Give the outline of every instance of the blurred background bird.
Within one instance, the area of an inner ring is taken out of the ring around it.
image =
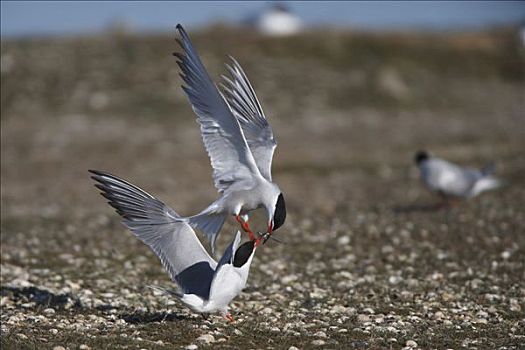
[[[469,167],[463,167],[442,159],[430,155],[425,151],[418,151],[415,155],[414,159],[419,169],[421,180],[428,190],[441,196],[447,206],[455,199],[468,199],[476,196],[485,191],[492,190],[501,187],[502,183],[499,179],[494,176],[494,164],[489,164],[481,169],[477,169]]]

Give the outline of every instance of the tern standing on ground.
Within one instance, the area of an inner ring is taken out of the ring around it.
[[[158,257],[171,278],[179,286],[179,291],[175,291],[154,287],[179,298],[183,302],[193,310],[202,313],[219,312],[231,321],[234,320],[228,312],[228,305],[245,287],[253,257],[262,237],[244,243],[240,246],[241,239],[239,230],[218,263],[213,259],[204,248],[190,226],[172,209],[151,195],[130,183],[110,174],[94,170],[90,170],[93,179],[98,182],[96,186],[102,194],[123,218],[122,222],[134,235],[151,248]]]
[[[190,217],[177,219],[186,221],[193,227],[201,230],[209,239],[213,252],[217,237],[227,217],[233,215],[252,240],[256,238],[248,223],[248,212],[263,207],[268,217],[268,233],[270,234],[284,223],[286,216],[285,200],[279,187],[272,181],[271,172],[272,159],[276,144],[272,130],[264,114],[254,91],[244,72],[238,63],[232,57],[232,65],[226,65],[231,77],[223,76],[222,93],[212,81],[183,27],[178,23],[177,28],[182,39],[178,41],[184,52],[174,54],[182,71],[181,76],[186,85],[182,87],[186,93],[196,115],[201,130],[202,138],[213,168],[213,176],[214,184],[221,196],[198,214]]]
[[[462,167],[442,159],[431,156],[425,151],[418,151],[415,156],[415,161],[419,168],[422,182],[430,191],[437,193],[447,201],[454,199],[467,199],[476,196],[485,191],[497,188],[501,186],[501,181],[493,176],[494,168],[491,164],[480,170],[467,167]]]

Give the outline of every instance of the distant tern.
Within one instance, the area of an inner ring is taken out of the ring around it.
[[[474,197],[485,191],[494,189],[499,187],[503,184],[500,180],[493,176],[494,166],[490,165],[480,170],[467,167],[462,167],[439,158],[430,156],[426,151],[418,151],[415,156],[415,161],[419,168],[422,182],[430,191],[437,193],[446,200],[453,199],[466,199]]]
[[[105,172],[90,170],[93,179],[98,182],[96,186],[109,203],[123,219],[123,224],[139,239],[153,250],[172,279],[179,287],[178,291],[155,287],[154,288],[175,296],[196,312],[203,313],[219,312],[229,320],[233,321],[232,315],[228,313],[228,305],[245,287],[253,257],[258,246],[263,238],[259,237],[240,245],[241,237],[239,230],[218,263],[207,253],[187,221],[181,220],[179,215],[170,207],[133,184]]]
[[[268,219],[267,233],[271,233],[285,223],[286,209],[284,197],[278,186],[272,181],[271,166],[273,155],[276,145],[272,130],[265,116],[255,93],[239,63],[231,57],[232,65],[226,65],[231,77],[223,76],[222,93],[212,81],[183,27],[179,24],[176,26],[182,40],[176,39],[185,53],[173,53],[178,58],[177,62],[182,71],[181,76],[186,85],[182,86],[193,108],[200,126],[203,141],[212,165],[214,184],[221,196],[198,214],[187,218],[177,217],[178,221],[187,221],[191,226],[200,230],[206,235],[214,252],[216,239],[228,215],[233,215],[252,241],[256,238],[248,223],[248,212],[260,208],[264,208]]]

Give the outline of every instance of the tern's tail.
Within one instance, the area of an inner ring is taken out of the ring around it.
[[[503,182],[499,179],[494,176],[490,175],[486,176],[484,176],[478,180],[472,189],[471,193],[471,197],[475,196],[483,192],[490,190],[496,189],[502,186]]]
[[[215,246],[216,240],[221,229],[226,219],[227,215],[223,214],[218,214],[202,213],[188,218],[190,225],[194,228],[201,230],[206,236],[210,243],[211,249],[213,254],[215,251]]]
[[[184,294],[179,291],[169,288],[167,288],[159,286],[151,285],[147,285],[147,287],[153,290],[155,290],[162,293],[163,294],[180,298],[182,298]]]

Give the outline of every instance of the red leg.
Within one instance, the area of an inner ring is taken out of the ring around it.
[[[229,313],[228,312],[225,316],[228,321],[232,323],[234,323],[235,322],[231,314]]]
[[[243,221],[238,214],[235,217],[237,222],[241,225],[242,229],[247,233],[248,233],[250,241],[255,239],[255,236],[253,232],[249,226],[248,222]]]

